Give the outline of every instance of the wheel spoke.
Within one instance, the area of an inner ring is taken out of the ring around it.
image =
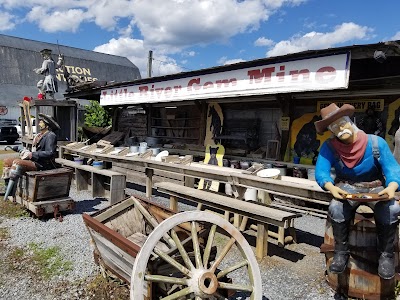
[[[177,278],[168,276],[156,275],[152,275],[148,274],[150,275],[145,275],[145,279],[146,281],[163,283],[167,283],[183,285],[188,285],[187,280],[186,278]]]
[[[251,292],[253,291],[253,287],[251,286],[247,286],[236,284],[227,283],[223,282],[219,282],[219,289],[227,289],[246,292]]]
[[[206,269],[208,264],[212,246],[213,244],[215,234],[217,227],[215,224],[213,224],[210,230],[207,242],[204,253],[203,260],[203,265]]]
[[[156,248],[152,251],[154,251],[154,253],[161,257],[161,258],[179,271],[188,276],[191,277],[191,271],[189,270],[184,266],[175,260],[171,257],[160,250]]]
[[[229,251],[235,242],[236,241],[235,238],[232,237],[223,249],[218,257],[215,261],[211,268],[210,269],[213,273],[216,270],[223,259]]]
[[[217,278],[219,279],[236,270],[243,267],[248,265],[248,261],[247,260],[243,260],[235,265],[225,269],[221,271],[217,274]]]
[[[191,224],[191,232],[193,240],[193,245],[195,258],[196,266],[197,268],[201,268],[203,267],[201,257],[199,242],[197,232],[197,228],[196,223],[194,220]]]
[[[187,287],[166,297],[159,299],[162,300],[170,300],[179,299],[181,297],[188,295],[192,292],[190,287]]]
[[[175,231],[176,230],[171,230],[171,235],[182,258],[188,269],[192,270],[194,267],[194,266],[189,257],[187,253],[177,235]]]

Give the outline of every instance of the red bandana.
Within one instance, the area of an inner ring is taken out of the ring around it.
[[[360,130],[357,133],[357,137],[356,141],[351,144],[346,144],[342,142],[337,138],[331,140],[332,145],[339,155],[344,164],[349,168],[354,168],[363,157],[365,152],[368,141],[368,136],[364,131]]]

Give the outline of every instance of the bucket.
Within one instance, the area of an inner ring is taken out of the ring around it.
[[[304,178],[305,178],[306,170],[304,168],[294,167],[293,168],[293,177]]]
[[[300,157],[293,157],[293,163],[298,164],[300,163]]]
[[[225,194],[231,196],[233,195],[232,187],[231,184],[227,183],[225,183]]]
[[[315,180],[315,169],[307,169],[307,178],[310,180]]]
[[[155,156],[159,154],[160,152],[160,148],[150,148],[148,149],[152,151],[152,155]]]
[[[103,161],[93,161],[92,166],[97,169],[103,169]]]
[[[329,267],[332,261],[334,246],[334,240],[330,218],[327,219],[325,229],[324,243],[321,247],[321,252],[325,253],[326,263],[326,279],[328,283],[333,289],[350,297],[365,299],[394,299],[394,294],[396,282],[395,278],[388,280],[381,279],[377,273],[378,260],[380,255],[377,249],[377,236],[375,224],[372,214],[362,214],[356,213],[354,220],[350,227],[349,236],[350,256],[347,268],[342,274],[333,274],[329,271]],[[395,239],[395,265],[398,266],[399,262],[399,234],[397,229]]]
[[[282,176],[286,176],[287,170],[287,166],[283,164],[273,164],[273,168],[279,169],[280,171],[280,175]]]
[[[257,189],[249,188],[247,188],[245,193],[244,195],[244,199],[247,200],[257,201]]]
[[[147,149],[147,146],[139,146],[138,148],[140,149],[138,149],[139,151],[137,152],[141,153],[145,153]]]
[[[84,159],[83,157],[74,157],[74,162],[79,165],[83,165]]]
[[[135,153],[139,152],[139,146],[137,145],[132,145],[134,146],[130,146],[130,151],[131,153]]]

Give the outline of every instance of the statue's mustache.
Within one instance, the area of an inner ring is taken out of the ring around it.
[[[347,133],[348,134],[351,136],[353,133],[348,129],[344,129],[344,130],[338,133],[337,136],[339,138],[343,135]]]

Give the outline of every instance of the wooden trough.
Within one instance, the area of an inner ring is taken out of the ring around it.
[[[238,230],[222,218],[211,213],[200,211],[192,211],[180,213],[176,213],[151,201],[133,196],[91,215],[83,214],[83,218],[94,244],[94,258],[99,265],[123,281],[131,284],[131,299],[139,300],[144,299],[182,299],[188,296],[198,299],[208,299],[213,296],[218,297],[227,297],[238,292],[248,293],[251,299],[259,299],[262,291],[261,278],[256,259],[250,246]],[[246,285],[234,284],[234,278],[229,278],[230,273],[239,270],[243,270],[249,281]],[[229,265],[228,255],[235,249],[244,257],[233,265]],[[219,232],[225,232],[224,236],[227,242],[222,241]]]

